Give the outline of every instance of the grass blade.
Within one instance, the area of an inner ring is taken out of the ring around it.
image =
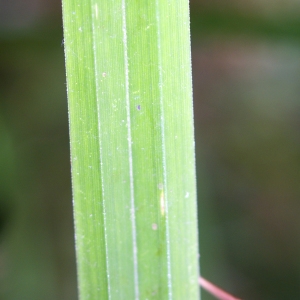
[[[188,0],[124,1],[95,1],[63,0],[65,46],[70,122],[72,175],[80,299],[199,299],[198,276],[198,252],[196,206],[194,148],[191,82],[189,22]]]

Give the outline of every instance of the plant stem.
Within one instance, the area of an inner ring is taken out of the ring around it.
[[[215,285],[210,282],[202,277],[201,278],[200,276],[199,281],[200,286],[220,300],[242,300],[231,295]]]

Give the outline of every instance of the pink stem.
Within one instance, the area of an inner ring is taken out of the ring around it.
[[[242,300],[233,296],[216,286],[205,279],[201,277],[199,279],[199,283],[201,287],[220,300]]]

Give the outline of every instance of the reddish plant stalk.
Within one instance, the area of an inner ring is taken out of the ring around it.
[[[199,279],[199,283],[201,287],[214,296],[218,299],[221,300],[242,300],[240,299],[235,297],[226,292],[213,284],[205,279],[201,277]]]

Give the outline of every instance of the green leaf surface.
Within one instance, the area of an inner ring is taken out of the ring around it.
[[[114,1],[100,0],[83,1],[75,0],[63,0],[65,46],[69,107],[73,192],[80,299],[199,299],[198,276],[198,253],[194,149],[188,0],[164,0],[148,1],[118,0]]]

